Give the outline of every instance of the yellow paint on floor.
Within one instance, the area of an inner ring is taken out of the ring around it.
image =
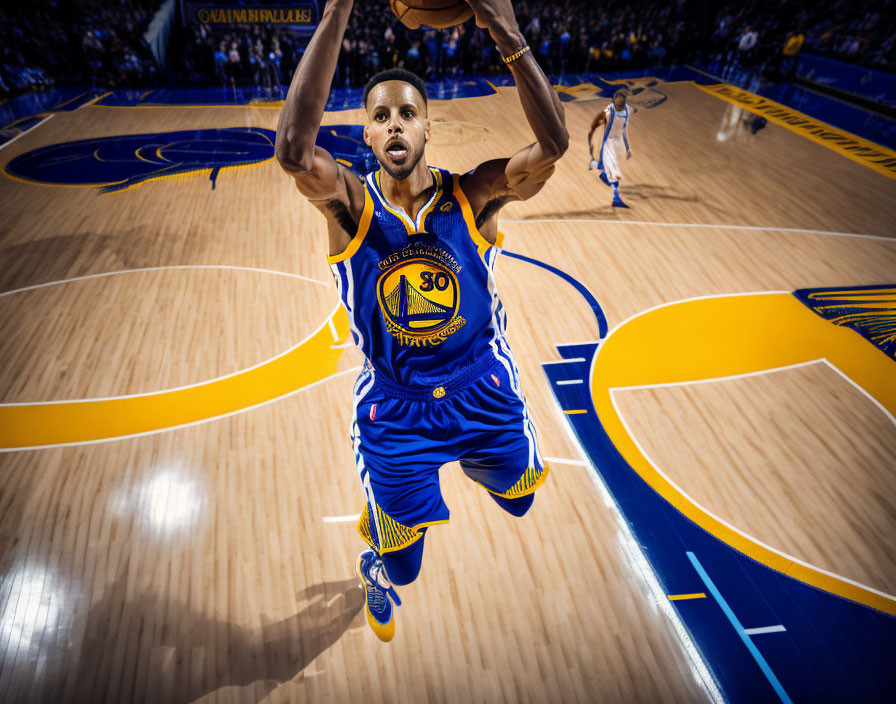
[[[626,461],[645,481],[689,519],[739,551],[769,567],[819,588],[896,616],[896,599],[791,559],[732,529],[696,505],[654,467],[639,449],[635,439],[630,436],[613,403],[611,391],[616,388],[693,382],[754,373],[825,359],[874,398],[892,415],[896,414],[896,366],[890,358],[852,329],[836,326],[818,316],[788,292],[698,299],[662,306],[632,318],[613,331],[600,348],[592,370],[591,389],[596,412],[609,437]]]
[[[688,594],[668,595],[669,600],[672,601],[684,600],[701,599],[706,598],[706,593],[691,593],[693,594]]]
[[[340,306],[317,331],[294,349],[262,365],[237,374],[186,388],[143,395],[102,400],[71,401],[0,406],[0,449],[11,449],[103,440],[172,428],[236,412],[285,395],[324,379],[337,372],[337,364],[345,349],[333,348],[348,339],[349,325],[345,310]],[[334,323],[338,338],[335,343],[329,320]]]
[[[880,145],[816,119],[776,102],[728,84],[722,84],[706,86],[694,83],[697,88],[716,97],[764,117],[771,121],[826,147],[850,159],[892,178],[896,178],[896,151]]]

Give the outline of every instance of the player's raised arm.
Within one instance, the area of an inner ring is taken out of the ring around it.
[[[556,93],[535,59],[518,27],[510,0],[467,0],[475,12],[477,25],[487,29],[514,77],[526,118],[537,140],[507,160],[498,160],[484,164],[466,178],[465,189],[475,213],[496,192],[507,192],[514,198],[527,199],[539,191],[553,171],[553,165],[565,152],[568,146],[568,135],[563,108]],[[483,200],[482,190],[488,191]]]
[[[353,5],[353,0],[328,0],[322,14],[322,18],[293,76],[278,123],[275,150],[276,157],[282,168],[294,177],[299,190],[331,219],[347,209],[356,222],[363,202],[363,191],[355,178],[346,178],[344,171],[329,153],[314,145],[327,101],[343,37]]]

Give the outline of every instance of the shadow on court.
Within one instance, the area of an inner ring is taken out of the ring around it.
[[[283,683],[293,679],[323,652],[338,641],[362,610],[363,596],[356,579],[321,583],[308,587],[297,595],[297,603],[305,605],[294,616],[256,628],[247,628],[202,614],[148,593],[129,595],[124,573],[89,612],[83,625],[84,639],[79,661],[63,667],[42,694],[41,701],[86,703],[113,702],[151,702],[155,704],[187,704],[225,687],[255,685],[254,689],[241,692],[241,700],[259,701]]]

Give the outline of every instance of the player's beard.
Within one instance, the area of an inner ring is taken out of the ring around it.
[[[395,180],[402,180],[408,177],[413,171],[419,161],[423,157],[423,152],[418,152],[414,151],[416,158],[412,158],[412,151],[410,147],[408,149],[408,155],[403,164],[396,164],[389,159],[388,154],[383,158],[378,160],[382,168]]]

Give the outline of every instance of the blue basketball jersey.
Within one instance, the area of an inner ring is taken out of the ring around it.
[[[348,312],[352,336],[374,371],[403,386],[432,386],[463,372],[487,354],[517,372],[504,336],[505,315],[497,291],[493,269],[501,245],[489,244],[478,230],[469,204],[459,185],[459,175],[430,167],[436,190],[414,220],[384,197],[380,183],[380,170],[366,175],[365,198],[359,229],[344,252],[328,258],[342,302]]]

